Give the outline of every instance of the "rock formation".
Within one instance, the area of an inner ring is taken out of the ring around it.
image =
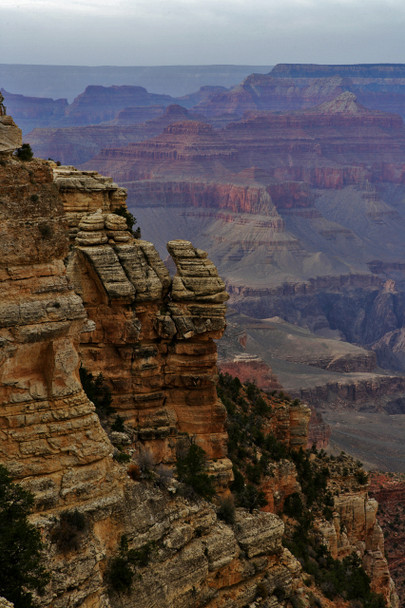
[[[79,357],[77,350],[80,333],[86,322],[86,314],[81,298],[71,290],[63,261],[69,249],[63,208],[49,165],[40,161],[23,162],[12,158],[0,164],[1,194],[1,256],[0,273],[2,300],[0,339],[0,400],[2,404],[0,452],[2,464],[35,495],[35,513],[33,519],[48,539],[62,511],[77,508],[90,520],[97,522],[89,533],[87,547],[83,548],[81,560],[52,551],[53,584],[42,605],[65,606],[74,598],[84,606],[102,605],[102,564],[105,554],[103,531],[114,508],[122,498],[122,477],[111,457],[112,447],[100,424],[93,405],[84,394],[78,375]]]
[[[285,358],[282,347],[265,355],[263,343],[250,330],[246,353],[258,355],[273,368],[289,391],[310,401],[315,406],[353,404],[380,409],[400,398],[403,384],[396,374],[404,368],[402,329],[404,322],[404,207],[405,131],[401,117],[365,107],[352,92],[342,87],[320,105],[292,112],[272,113],[256,108],[219,130],[200,122],[183,121],[168,126],[161,134],[146,141],[104,151],[85,166],[110,174],[128,189],[128,203],[143,228],[143,235],[152,240],[162,256],[167,238],[186,238],[209,252],[225,281],[233,309],[256,320],[276,317],[310,331],[319,339],[301,351],[303,342]],[[377,364],[392,371],[387,378],[375,373]],[[264,88],[267,76],[253,76],[252,81],[263,81]],[[164,217],[164,230],[158,227],[157,218]],[[355,352],[344,342],[363,347]],[[325,344],[335,343],[324,357]],[[379,399],[386,390],[390,397]],[[288,78],[280,77],[286,88]]]
[[[19,124],[20,128],[26,133],[34,127],[45,127],[51,124],[57,124],[64,116],[68,103],[66,99],[58,99],[56,100],[44,97],[30,97],[18,94],[11,93],[2,89],[2,92],[5,96],[7,103],[8,110]]]
[[[22,135],[21,131],[14,122],[10,115],[3,114],[0,110],[0,156],[9,155],[22,145]]]
[[[230,120],[242,117],[244,112],[253,110],[276,111],[292,111],[317,105],[325,101],[329,101],[344,91],[349,91],[357,96],[360,102],[369,107],[374,109],[403,114],[403,97],[402,88],[405,81],[404,66],[400,64],[387,65],[332,65],[278,64],[267,74],[251,74],[239,85],[225,92],[220,92],[197,106],[199,111],[215,120]]]
[[[400,601],[403,603],[405,598],[405,574],[404,570],[405,558],[404,548],[405,534],[404,524],[405,496],[405,480],[403,475],[388,474],[373,472],[370,477],[370,495],[377,500],[379,505],[378,518],[384,534],[384,539],[385,551],[391,574],[395,582]]]

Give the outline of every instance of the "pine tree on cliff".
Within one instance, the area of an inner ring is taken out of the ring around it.
[[[42,545],[40,535],[37,529],[27,521],[27,517],[33,504],[33,496],[17,484],[13,484],[10,476],[6,468],[0,464],[0,595],[14,603],[15,608],[31,608],[37,605],[32,597],[32,590],[41,593],[50,578],[41,564],[41,553]]]

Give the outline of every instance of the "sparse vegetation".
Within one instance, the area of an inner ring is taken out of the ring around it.
[[[111,414],[115,411],[111,406],[112,397],[111,396],[111,391],[106,383],[102,374],[100,373],[95,379],[92,373],[87,371],[85,367],[81,365],[79,372],[82,386],[89,400],[93,402],[95,406],[97,414],[101,417],[105,417]]]
[[[135,238],[141,238],[141,230],[139,226],[135,229],[134,228],[137,222],[137,221],[133,214],[128,211],[124,206],[114,209],[113,213],[122,217],[124,217],[127,223],[129,231],[132,233]]]
[[[31,608],[37,606],[32,594],[34,590],[40,594],[44,592],[45,587],[49,580],[49,576],[42,564],[42,544],[39,531],[29,523],[27,518],[33,505],[34,500],[32,495],[17,484],[13,483],[7,469],[0,465],[0,595],[14,603],[15,608]]]
[[[286,446],[275,437],[269,429],[273,411],[270,401],[258,387],[252,382],[242,385],[238,378],[234,378],[228,374],[220,374],[219,384],[217,388],[218,394],[227,409],[228,417],[227,427],[228,433],[228,454],[233,464],[234,480],[230,488],[235,495],[235,501],[238,506],[243,506],[251,511],[266,505],[265,495],[260,488],[263,478],[267,474],[269,462],[291,457]],[[287,396],[280,397],[275,394],[271,399],[279,401],[290,400]]]
[[[17,149],[15,154],[17,158],[23,161],[28,161],[32,160],[33,156],[33,152],[29,143],[23,143],[21,147]]]
[[[122,464],[130,462],[131,458],[131,456],[123,451],[118,449],[114,452],[113,459]]]
[[[192,440],[186,438],[181,442],[179,442],[177,450],[177,457],[176,468],[179,480],[192,488],[194,492],[205,499],[210,500],[215,496],[215,489],[211,478],[206,472],[206,456],[204,450]]]
[[[229,525],[233,525],[235,520],[235,508],[234,501],[232,497],[227,497],[221,501],[217,513],[218,517],[222,520]]]
[[[137,549],[129,549],[128,538],[124,535],[120,539],[119,553],[109,561],[105,574],[105,580],[110,592],[121,593],[130,593],[132,582],[137,573],[136,569],[146,567],[149,563],[152,553],[155,548],[155,542],[149,542]]]
[[[76,509],[73,511],[65,511],[61,513],[59,522],[52,531],[51,538],[61,552],[77,551],[79,548],[83,534],[87,527],[86,517]]]
[[[331,599],[339,597],[351,602],[352,608],[381,608],[385,606],[383,598],[371,592],[368,578],[361,564],[360,558],[355,554],[341,561],[334,560],[322,542],[314,527],[315,517],[332,518],[334,505],[332,475],[341,483],[342,475],[348,476],[348,486],[355,488],[367,483],[367,475],[362,468],[360,462],[355,462],[343,453],[337,457],[328,456],[324,450],[317,451],[315,447],[310,450],[290,450],[288,446],[278,440],[271,431],[271,421],[279,404],[294,407],[300,405],[298,400],[291,401],[285,393],[274,391],[271,396],[266,396],[252,383],[243,384],[226,374],[220,376],[218,393],[228,412],[228,453],[233,463],[234,481],[231,488],[235,495],[237,504],[252,511],[266,503],[260,494],[264,476],[270,473],[272,464],[286,459],[295,465],[297,478],[301,489],[286,497],[283,510],[286,527],[285,544],[300,561],[308,581],[311,576],[325,596]],[[285,599],[284,589],[275,589],[273,593],[281,601]],[[301,605],[301,598],[294,596],[289,601],[297,608]],[[314,596],[312,606],[320,605]]]

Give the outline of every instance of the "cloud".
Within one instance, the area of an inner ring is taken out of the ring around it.
[[[0,17],[2,28],[0,51],[3,63],[50,63],[130,65],[224,63],[265,64],[296,61],[325,63],[362,62],[399,62],[403,60],[402,42],[405,19],[405,5],[398,0],[268,0],[73,0],[64,3],[59,0],[1,0]]]

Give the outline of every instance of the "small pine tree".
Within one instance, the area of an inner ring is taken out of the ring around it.
[[[204,450],[193,442],[191,442],[187,450],[186,445],[179,445],[177,452],[177,460],[176,467],[178,475],[180,481],[192,487],[196,493],[207,500],[211,500],[216,493],[211,477],[205,472],[206,464],[206,455]]]
[[[128,211],[124,206],[114,209],[113,213],[120,216],[125,218],[129,230],[135,238],[140,239],[141,237],[141,230],[139,226],[135,229],[134,228],[137,222],[137,221],[133,214]]]
[[[15,608],[30,608],[37,605],[32,597],[32,590],[42,594],[49,579],[48,575],[41,563],[42,544],[39,532],[35,527],[28,522],[27,517],[31,510],[34,500],[32,495],[17,484],[13,484],[10,476],[6,468],[0,464],[0,595],[14,603]]]
[[[29,143],[23,143],[21,147],[22,148],[17,149],[16,154],[16,155],[20,160],[24,161],[28,161],[32,160],[33,156],[33,152]]]

